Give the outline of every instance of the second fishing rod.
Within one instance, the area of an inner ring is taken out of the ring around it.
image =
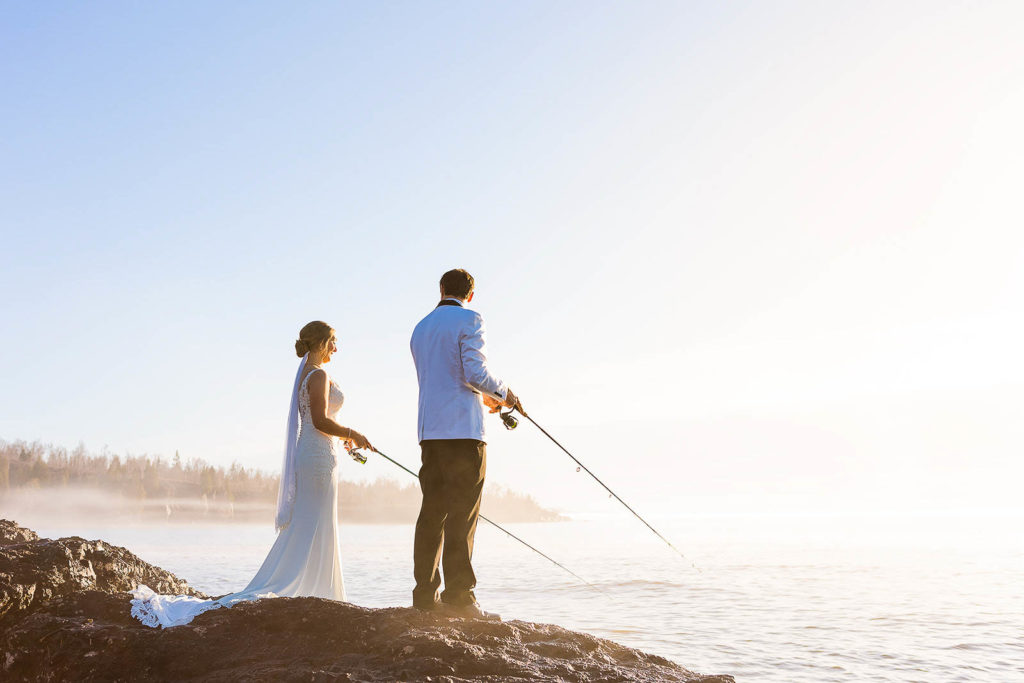
[[[522,405],[518,403],[514,406],[509,408],[507,412],[501,412],[499,408],[491,410],[498,413],[507,430],[514,430],[518,425],[518,419],[513,415],[513,411],[517,411],[531,423],[577,464],[577,473],[582,469],[589,475],[634,516],[670,548],[699,572],[701,571],[694,562],[687,557],[628,504],[584,464],[527,413],[523,410]]]
[[[513,539],[571,575],[591,588],[610,597],[608,592],[593,584],[524,540],[482,514],[478,517]],[[415,472],[391,457],[372,447],[373,452],[397,466],[404,471],[419,479],[419,475]],[[365,454],[356,449],[348,449],[350,456],[359,463],[365,464],[368,459]]]

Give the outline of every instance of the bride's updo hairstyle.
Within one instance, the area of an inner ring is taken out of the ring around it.
[[[295,348],[297,356],[301,357],[312,351],[318,351],[323,349],[327,344],[332,335],[334,335],[335,330],[326,323],[322,321],[312,321],[307,324],[300,330],[299,337],[295,343]]]

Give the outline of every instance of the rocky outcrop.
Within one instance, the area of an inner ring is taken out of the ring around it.
[[[206,597],[172,574],[141,560],[128,550],[99,541],[89,541],[75,536],[56,540],[40,539],[36,533],[8,520],[0,520],[0,537],[19,541],[12,543],[7,540],[0,548],[0,629],[9,621],[18,618],[55,598],[89,590],[97,590],[109,593],[124,593],[143,583],[161,593],[187,594]]]
[[[316,598],[284,598],[245,603],[200,614],[190,625],[161,630],[143,626],[129,615],[129,588],[142,581],[160,592],[190,592],[184,581],[143,562],[124,549],[75,538],[52,541],[45,539],[0,547],[0,654],[0,678],[7,680],[200,680],[502,681],[553,680],[578,681],[676,681],[726,683],[732,677],[699,675],[663,658],[555,626],[517,621],[498,622],[439,616],[405,608],[372,609]],[[26,608],[22,599],[12,601],[8,596],[33,594]],[[18,583],[25,576],[41,589]],[[61,588],[57,577],[66,577],[68,586]]]
[[[9,520],[0,519],[0,546],[12,545],[31,541],[35,541],[39,539],[38,533],[20,526]]]

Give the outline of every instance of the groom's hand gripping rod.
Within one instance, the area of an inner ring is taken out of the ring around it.
[[[516,409],[566,454],[581,468],[585,471],[629,511],[682,558],[691,564],[694,569],[701,572],[694,562],[688,558],[642,517],[638,513],[613,491],[549,433],[517,405]]]
[[[480,514],[480,518],[528,548],[532,550],[557,566],[588,586],[612,598],[611,594],[595,585],[584,579],[574,572],[517,536],[513,534],[485,516]],[[384,458],[418,479],[418,475],[414,472],[389,456],[374,448],[373,451]]]

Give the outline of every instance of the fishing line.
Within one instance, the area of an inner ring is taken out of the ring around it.
[[[518,407],[513,409],[518,411],[573,460],[578,465],[577,472],[582,468],[612,496],[682,558],[691,564],[694,569],[701,572],[694,562],[688,558],[650,524],[588,468],[530,416]],[[512,430],[517,426],[518,422],[511,414],[512,410],[499,414],[507,429]]]
[[[563,565],[490,519],[480,513],[479,518],[488,523],[557,566],[591,588],[611,597],[610,593],[591,583]],[[397,461],[378,450],[373,449],[373,451],[411,475],[419,479],[417,474]],[[366,458],[364,454],[359,453],[354,449],[350,451],[350,455],[360,463],[366,463]]]

